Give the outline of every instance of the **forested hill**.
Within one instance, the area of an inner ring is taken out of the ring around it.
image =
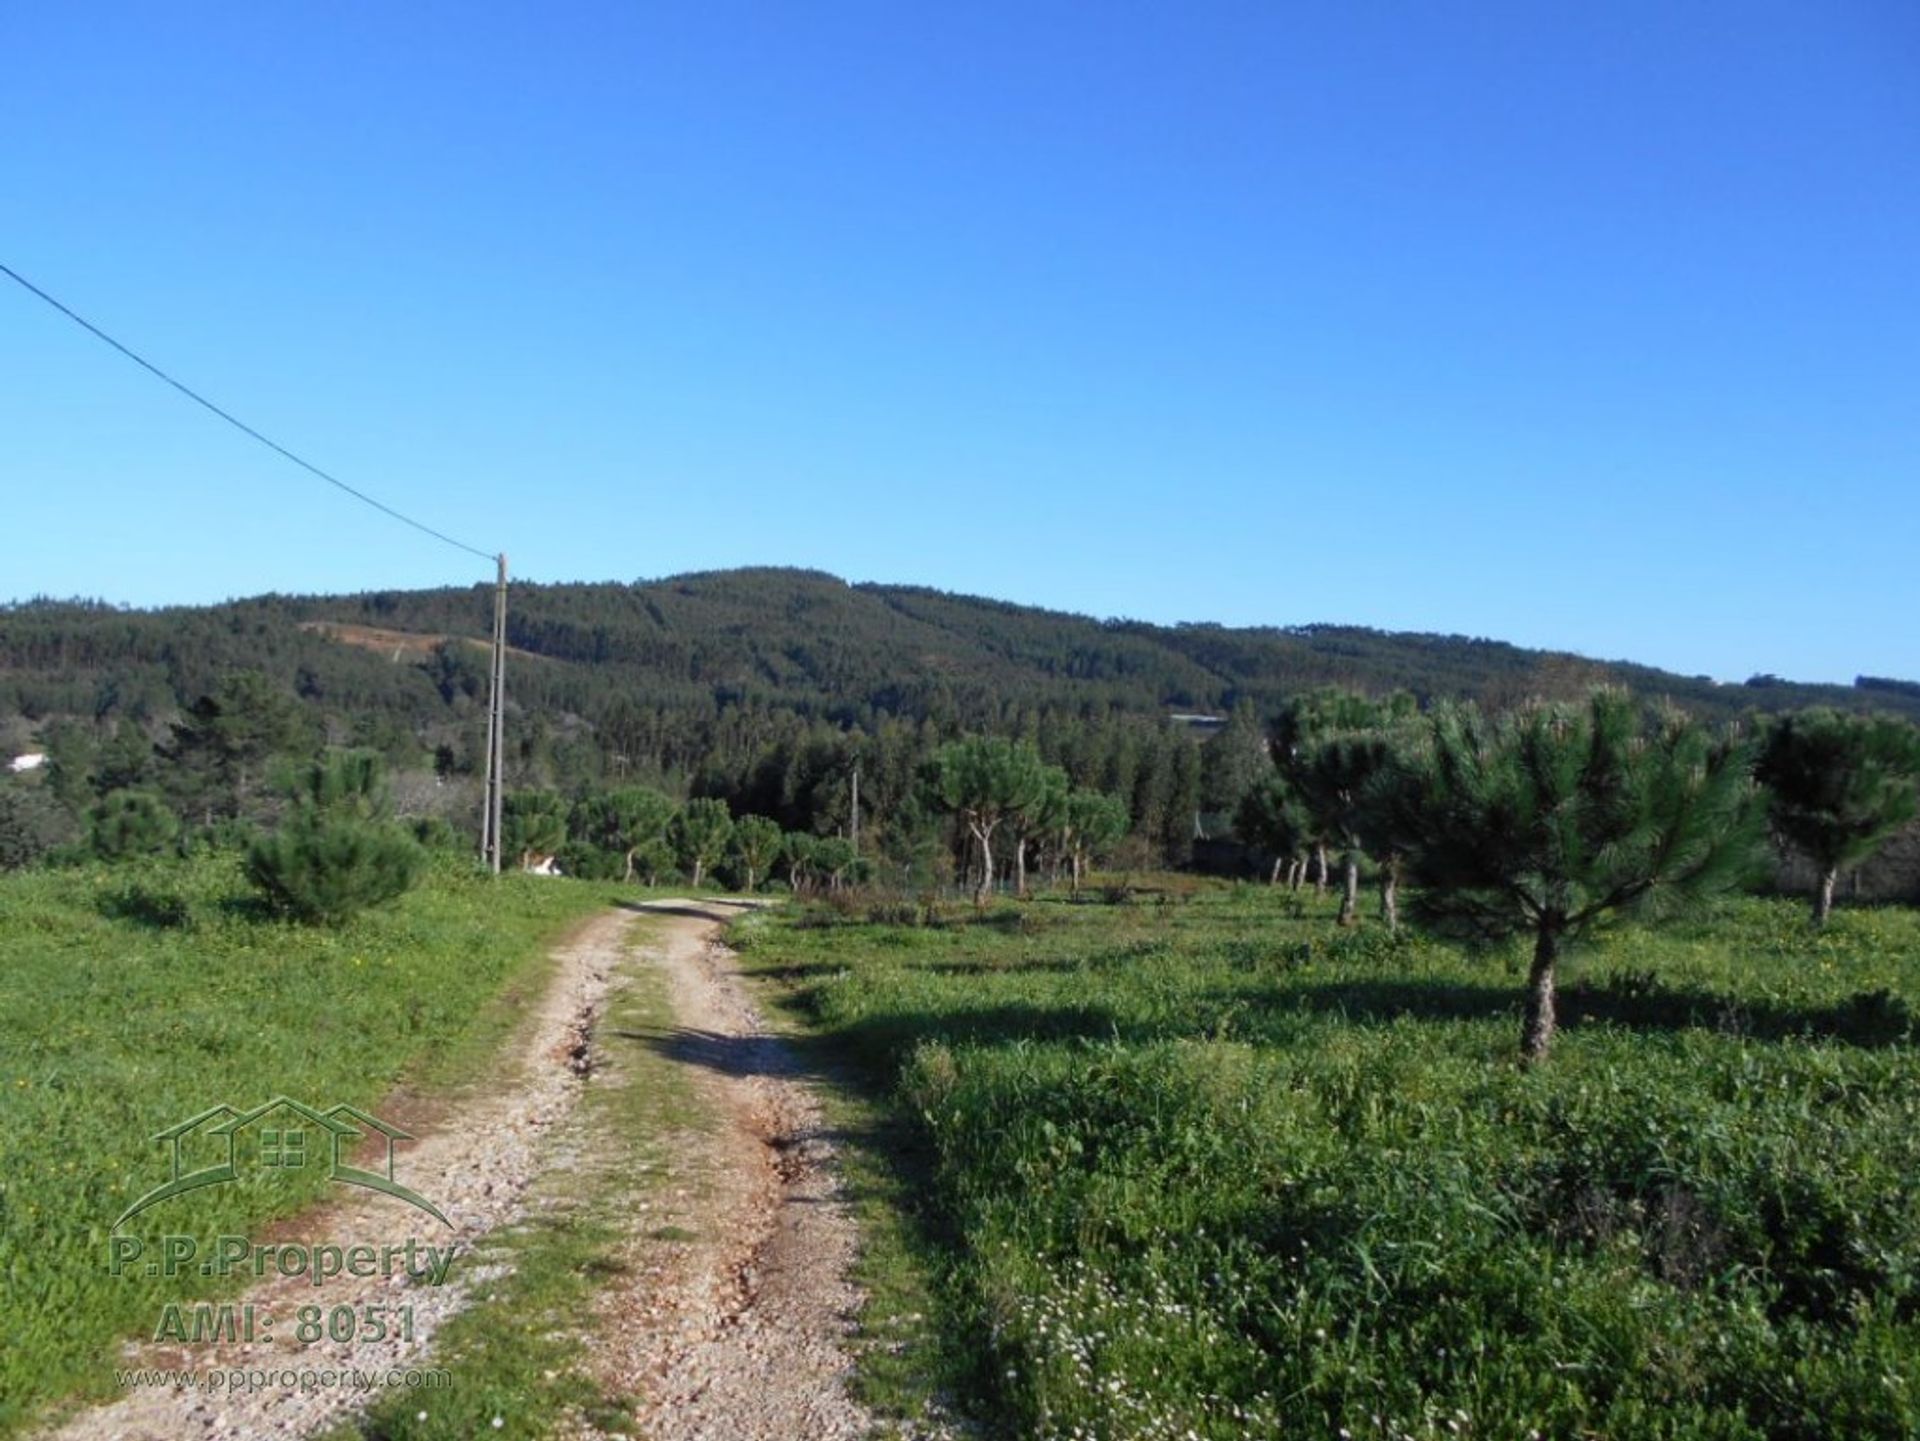
[[[509,641],[520,652],[552,663],[516,666],[511,689],[529,708],[589,718],[617,697],[650,706],[763,705],[858,726],[886,715],[990,726],[1020,710],[1225,712],[1243,698],[1265,713],[1299,690],[1328,684],[1507,703],[1532,695],[1569,696],[1608,680],[1715,717],[1815,704],[1884,709],[1920,718],[1920,685],[1863,678],[1853,687],[1799,685],[1765,676],[1737,685],[1475,639],[1326,625],[1253,629],[1101,620],[908,586],[846,583],[818,571],[748,568],[632,584],[513,585]],[[209,689],[223,670],[256,667],[341,714],[389,713],[421,719],[485,676],[468,647],[440,643],[490,632],[491,587],[379,592],[343,597],[268,596],[209,607],[138,611],[40,600],[0,610],[0,716],[160,717]]]

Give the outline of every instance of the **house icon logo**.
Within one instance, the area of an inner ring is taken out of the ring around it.
[[[114,1221],[114,1230],[156,1203],[205,1187],[236,1181],[247,1170],[289,1171],[325,1166],[330,1180],[387,1194],[423,1211],[451,1229],[451,1222],[434,1204],[394,1178],[394,1142],[414,1137],[357,1107],[343,1104],[321,1111],[282,1095],[244,1112],[226,1104],[215,1105],[152,1136],[169,1149],[171,1178],[138,1198]],[[370,1170],[347,1165],[346,1149],[368,1131],[383,1138],[384,1169]]]

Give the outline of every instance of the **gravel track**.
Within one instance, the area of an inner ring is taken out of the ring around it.
[[[674,1185],[649,1204],[648,1239],[621,1283],[602,1294],[592,1365],[603,1385],[635,1399],[641,1434],[662,1441],[824,1441],[868,1435],[874,1422],[846,1391],[853,1363],[848,1344],[862,1297],[847,1278],[857,1251],[857,1230],[842,1204],[820,1107],[787,1042],[767,1030],[748,996],[731,952],[714,940],[717,927],[739,907],[705,902],[661,902],[647,908],[668,918],[643,958],[660,968],[675,1024],[657,1033],[626,1036],[689,1070],[706,1114],[702,1127],[674,1138]]]

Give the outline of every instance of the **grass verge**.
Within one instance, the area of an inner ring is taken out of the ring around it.
[[[492,882],[447,864],[410,894],[337,930],[315,930],[261,918],[231,856],[19,874],[0,878],[0,1302],[0,1435],[13,1430],[50,1403],[108,1396],[120,1343],[152,1332],[162,1306],[230,1291],[211,1278],[110,1274],[106,1240],[118,1214],[167,1175],[167,1158],[154,1133],[220,1102],[243,1108],[282,1094],[323,1106],[342,1102],[375,1109],[397,1084],[450,1086],[480,1069],[513,1021],[506,993],[537,991],[549,942],[568,925],[605,904],[607,887],[512,875]],[[164,1230],[241,1234],[312,1201],[325,1183],[320,1168],[245,1171],[239,1180],[163,1203],[128,1224],[151,1243]]]

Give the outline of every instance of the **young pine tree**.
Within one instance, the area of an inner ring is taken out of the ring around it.
[[[1655,918],[1737,883],[1751,872],[1760,819],[1747,747],[1673,714],[1647,716],[1621,692],[1600,690],[1585,706],[1537,705],[1489,720],[1471,707],[1438,711],[1431,719],[1431,757],[1417,787],[1409,789],[1405,814],[1417,913],[1436,928],[1482,943],[1529,935],[1533,942],[1522,1035],[1522,1054],[1530,1063],[1545,1059],[1555,1033],[1556,968],[1565,949],[1612,916],[1631,911]]]
[[[558,852],[568,841],[569,808],[563,797],[551,791],[529,790],[509,793],[502,803],[502,834],[505,853],[516,856],[522,869],[532,867],[537,856],[549,856]]]
[[[292,807],[277,831],[254,842],[246,853],[247,876],[273,907],[308,923],[341,924],[363,909],[395,899],[415,883],[426,855],[410,834],[388,818],[387,795],[379,756],[370,750],[328,754],[312,764],[291,788]]]
[[[1815,707],[1775,720],[1765,732],[1754,773],[1769,792],[1769,818],[1776,834],[1811,858],[1819,874],[1812,908],[1815,925],[1824,925],[1830,913],[1838,876],[1869,858],[1889,835],[1914,817],[1920,784],[1920,730],[1907,722],[1881,717],[1847,715]]]
[[[1127,836],[1130,820],[1127,804],[1119,797],[1088,789],[1077,789],[1069,792],[1064,806],[1068,856],[1070,861],[1072,894],[1077,895],[1089,868]]]
[[[744,890],[750,894],[754,891],[757,879],[766,877],[781,853],[783,836],[777,823],[763,816],[749,815],[740,818],[735,824],[732,838],[733,852],[741,870]]]
[[[116,861],[157,854],[173,842],[179,830],[178,820],[159,797],[150,792],[122,788],[110,793],[89,809],[87,816],[88,842],[94,854],[103,859]]]
[[[1313,821],[1292,785],[1275,769],[1243,797],[1235,816],[1235,832],[1242,840],[1268,853],[1272,858],[1270,883],[1278,885],[1284,868],[1290,889],[1297,890],[1306,870],[1306,858],[1314,832]]]
[[[1328,850],[1339,844],[1353,857],[1352,822],[1359,795],[1347,782],[1360,778],[1342,775],[1337,767],[1324,767],[1315,775],[1314,764],[1331,741],[1343,736],[1374,734],[1412,723],[1418,708],[1414,697],[1405,691],[1378,698],[1336,688],[1324,688],[1293,697],[1274,720],[1270,741],[1273,764],[1304,807],[1311,831],[1305,839],[1316,861],[1315,892],[1324,893],[1329,876]],[[1351,919],[1353,903],[1351,888],[1358,878],[1349,874],[1349,894],[1343,898],[1343,915]]]
[[[706,873],[725,856],[733,835],[733,822],[725,802],[715,799],[691,799],[673,821],[672,839],[682,863],[689,869],[691,886],[698,887]]]
[[[1383,732],[1362,731],[1335,735],[1314,745],[1308,754],[1295,760],[1294,783],[1318,833],[1331,839],[1341,850],[1343,883],[1338,923],[1345,926],[1357,923],[1360,857],[1367,841],[1363,833],[1369,816],[1369,792],[1378,784],[1393,761],[1393,748]]]

